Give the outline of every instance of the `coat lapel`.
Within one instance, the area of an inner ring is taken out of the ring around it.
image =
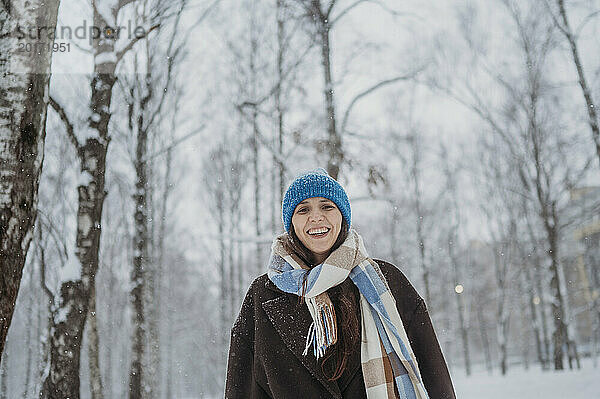
[[[268,317],[285,344],[288,348],[301,362],[320,383],[336,398],[342,399],[341,393],[337,383],[328,381],[321,369],[320,365],[310,350],[306,357],[302,355],[304,350],[309,327],[312,321],[311,317],[305,305],[298,306],[297,297],[282,293],[279,297],[263,302],[262,306]],[[268,288],[279,291],[269,280],[267,283]]]

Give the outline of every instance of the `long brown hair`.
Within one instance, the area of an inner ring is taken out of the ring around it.
[[[357,304],[356,297],[352,290],[352,286],[343,283],[335,287],[331,288],[328,292],[336,310],[336,320],[338,335],[338,342],[327,350],[321,364],[322,371],[329,381],[333,381],[339,379],[345,370],[350,356],[358,348],[359,332],[359,324],[357,316]],[[307,266],[312,267],[316,266],[316,262],[314,254],[302,243],[296,234],[292,223],[289,232],[290,243],[294,251],[304,262]],[[344,242],[348,235],[348,226],[345,219],[342,219],[342,223],[341,230],[334,244],[330,250],[330,254]],[[299,301],[304,300],[301,295]]]

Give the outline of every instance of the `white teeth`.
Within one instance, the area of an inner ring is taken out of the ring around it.
[[[328,232],[329,230],[329,228],[322,228],[318,229],[312,229],[308,231],[308,234],[314,235]]]

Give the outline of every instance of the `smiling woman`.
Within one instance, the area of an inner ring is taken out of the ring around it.
[[[288,187],[282,205],[282,220],[286,232],[276,237],[273,243],[267,272],[255,280],[249,289],[231,334],[225,396],[229,398],[381,398],[423,399],[455,398],[452,382],[424,302],[401,271],[389,263],[369,258],[361,236],[351,226],[351,208],[345,189],[320,168],[298,176]]]

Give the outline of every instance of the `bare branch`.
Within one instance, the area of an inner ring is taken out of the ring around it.
[[[422,18],[413,13],[400,12],[396,10],[390,8],[382,2],[377,0],[357,0],[351,4],[343,10],[335,17],[331,21],[329,24],[331,28],[343,17],[347,14],[354,8],[362,3],[371,3],[378,6],[388,13],[395,17],[402,16],[412,16],[417,18],[422,19]]]
[[[76,42],[74,41],[70,41],[70,42],[73,46],[77,48],[81,51],[87,54],[91,54],[93,53],[91,49],[90,48],[86,48],[80,45]]]
[[[274,94],[281,84],[281,82],[277,82],[265,95],[260,98],[253,101],[245,101],[237,105],[237,107],[254,106],[259,106],[273,96]],[[283,80],[294,71],[302,62],[307,53],[313,48],[315,42],[311,42],[305,49],[297,58],[295,62],[291,65],[283,72],[281,76],[282,80]]]
[[[180,52],[183,45],[182,43],[174,52],[173,49],[174,43],[177,35],[182,14],[186,6],[186,2],[185,0],[181,2],[181,6],[177,13],[173,30],[167,50],[167,56],[168,60],[167,65],[167,75],[165,84],[161,93],[161,97],[155,111],[150,118],[147,124],[147,127],[152,125],[156,117],[160,114],[170,85],[172,80],[172,74],[174,62]],[[189,37],[188,35],[183,37]]]
[[[68,138],[74,147],[77,154],[79,158],[82,163],[84,162],[83,153],[83,148],[75,135],[74,131],[74,127],[67,115],[65,110],[51,95],[48,102],[52,107],[58,114],[65,126]]]
[[[565,36],[569,35],[569,34],[562,25],[561,25],[556,16],[552,10],[550,5],[547,0],[543,0],[548,12],[552,19],[555,25]]]
[[[575,35],[577,38],[585,26],[589,22],[600,13],[600,10],[598,10],[593,12],[586,16],[583,20],[577,27],[575,30]]]
[[[350,103],[344,114],[341,127],[341,132],[344,132],[345,130],[349,115],[354,106],[359,100],[381,88],[397,82],[402,81],[408,80],[413,78],[419,73],[425,69],[424,65],[411,73],[412,74],[400,76],[382,81],[374,85],[355,96]]]
[[[277,162],[283,169],[285,171],[287,171],[287,166],[286,168],[287,160],[286,162],[287,156],[281,153],[274,148],[272,143],[263,136],[258,128],[256,132],[257,137],[260,142],[273,156]],[[251,117],[245,113],[245,107],[255,108],[258,110],[257,104],[248,102],[245,102],[236,106],[236,107],[240,113],[247,121],[251,121]]]
[[[160,22],[159,24],[153,25],[145,34],[141,36],[137,36],[128,43],[122,50],[118,51],[116,55],[117,63],[121,60],[124,55],[135,45],[138,41],[147,37],[149,33],[156,29],[160,27]]]
[[[158,156],[159,155],[172,149],[182,142],[199,133],[203,131],[206,125],[201,125],[199,128],[187,134],[180,138],[176,139],[169,145],[159,150],[154,153],[147,156],[141,160],[141,163],[144,163]]]
[[[91,2],[94,15],[94,18],[99,18],[104,25],[112,25],[107,21],[105,20],[104,15],[101,14],[98,9],[96,5],[96,1],[98,0],[92,0],[92,2]]]
[[[181,53],[184,47],[185,41],[178,45],[174,50],[175,41],[179,32],[181,17],[187,5],[187,0],[183,0],[176,13],[173,31],[169,40],[167,51],[167,74],[164,86],[162,90],[158,105],[148,121],[145,127],[141,127],[146,129],[153,124],[155,120],[160,114],[172,81],[173,69],[176,60]],[[207,7],[198,19],[186,32],[183,36],[187,40],[190,36],[190,32],[197,26],[207,17],[214,7],[218,4],[220,0],[215,0]]]
[[[39,226],[38,235],[38,243],[40,266],[40,284],[42,289],[48,296],[48,300],[51,306],[49,307],[52,311],[54,303],[54,295],[47,285],[46,280],[45,272],[46,268],[45,257],[45,253],[42,236],[42,231],[41,226]]]
[[[325,17],[325,19],[329,20],[330,15],[333,9],[336,4],[337,0],[329,0],[331,1],[328,7],[326,12],[323,16]]]
[[[353,3],[340,12],[336,17],[331,20],[330,25],[332,28],[335,24],[335,23],[354,8],[362,3],[368,2],[371,0],[358,0]]]
[[[44,226],[52,238],[56,246],[58,255],[59,255],[62,266],[67,262],[69,256],[67,247],[65,243],[61,241],[60,237],[64,236],[54,225],[51,220],[49,216],[45,214],[42,210],[37,210],[40,217],[39,221],[40,225],[35,227],[40,229],[41,230]],[[40,242],[38,244],[41,245],[42,236],[42,232],[40,231],[38,233]]]

